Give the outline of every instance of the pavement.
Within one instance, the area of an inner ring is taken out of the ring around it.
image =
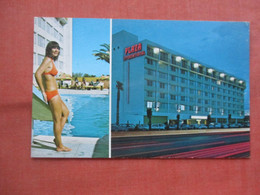
[[[63,136],[62,139],[64,145],[72,149],[72,151],[68,152],[58,152],[56,151],[56,147],[53,141],[54,137],[55,136],[46,136],[40,135],[38,136],[34,136],[32,141],[31,152],[31,157],[34,158],[92,158],[94,151],[96,145],[99,138],[84,137],[67,137]]]
[[[228,129],[205,129],[187,130],[173,130],[147,131],[113,131],[112,134],[112,138],[123,137],[129,137],[144,136],[148,136],[167,135],[179,135],[192,134],[211,133],[216,133],[235,132],[239,132],[250,131],[250,128],[230,128]]]

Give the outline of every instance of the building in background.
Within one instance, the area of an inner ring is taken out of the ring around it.
[[[112,123],[116,123],[117,119],[117,111],[119,106],[119,123],[148,124],[147,112],[148,107],[152,107],[152,123],[172,123],[176,122],[178,114],[183,122],[188,124],[205,123],[210,115],[211,122],[227,123],[228,122],[234,123],[243,121],[244,117],[244,91],[246,87],[245,81],[237,77],[239,75],[233,75],[217,69],[206,64],[201,63],[197,60],[191,58],[178,53],[159,44],[147,40],[139,41],[137,36],[125,31],[121,31],[112,35],[112,87]],[[123,90],[120,91],[120,99],[118,105],[118,90],[116,86],[117,81],[123,83]]]
[[[56,67],[59,71],[59,75],[63,73],[67,74],[72,75],[72,18],[64,18],[44,17],[34,17],[34,42],[33,65],[33,72],[34,74],[41,63],[45,55],[45,48],[49,41],[55,41],[59,43],[60,47],[60,55],[58,59],[55,63]]]

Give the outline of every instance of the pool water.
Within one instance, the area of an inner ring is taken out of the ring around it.
[[[61,95],[62,99],[67,106],[70,111],[70,114],[68,119],[68,123],[65,124],[62,134],[64,136],[87,137],[97,137],[101,138],[105,135],[109,134],[109,95],[74,95],[68,94],[70,95]],[[53,122],[48,121],[44,121],[34,120],[34,126],[33,135],[53,135]]]

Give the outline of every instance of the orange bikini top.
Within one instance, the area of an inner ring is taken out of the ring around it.
[[[54,76],[56,76],[58,72],[58,70],[56,68],[54,63],[52,59],[50,60],[52,60],[52,64],[53,64],[52,68],[49,72],[45,73],[43,74],[45,75],[49,75],[47,74]]]

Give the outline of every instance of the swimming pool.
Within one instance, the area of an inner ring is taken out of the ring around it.
[[[65,124],[62,134],[64,136],[87,137],[97,137],[101,138],[105,135],[109,134],[109,95],[88,95],[70,94],[68,95],[61,95],[62,100],[64,101],[70,111],[70,114],[68,120],[69,122]],[[53,122],[48,121],[44,121],[34,120],[34,126],[33,135],[53,135]]]

